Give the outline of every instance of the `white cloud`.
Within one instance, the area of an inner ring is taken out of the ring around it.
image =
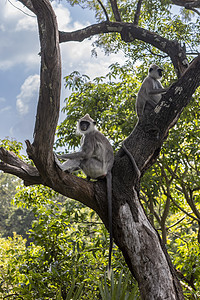
[[[12,109],[12,107],[11,106],[7,106],[1,109],[0,110],[0,114],[4,113]]]
[[[113,63],[118,62],[119,64],[123,64],[125,60],[123,53],[121,52],[107,56],[101,51],[97,49],[97,57],[91,57],[92,43],[93,39],[91,40],[86,40],[80,43],[78,42],[72,42],[64,44],[61,44],[62,61],[63,71],[64,76],[75,70],[79,71],[80,73],[88,75],[92,79],[98,76],[105,76],[108,72],[108,67]]]
[[[26,115],[31,112],[31,107],[32,109],[33,104],[37,103],[38,96],[39,82],[39,75],[32,75],[27,78],[21,87],[21,91],[19,95],[17,97],[16,106],[19,113],[22,116]]]
[[[0,103],[5,102],[7,100],[3,97],[0,97]]]
[[[18,1],[12,0],[13,4],[18,7],[22,10],[21,12],[16,8],[12,6],[10,2],[4,0],[0,0],[0,8],[1,6],[0,15],[0,70],[8,70],[12,68],[23,64],[26,69],[30,69],[35,70],[35,67],[39,65],[39,59],[37,54],[40,50],[39,46],[38,37],[37,22],[36,17],[31,17],[26,15],[22,11],[33,14],[29,11]]]
[[[57,17],[58,26],[59,30],[64,31],[70,30],[69,29],[68,24],[72,21],[69,10],[60,3],[54,1],[51,3],[54,9],[55,13]]]
[[[18,1],[12,0],[9,4],[9,1],[1,0],[1,20],[4,19],[6,19],[10,21],[11,22],[16,20],[17,19],[18,19],[22,12],[19,12],[21,11],[16,8],[18,7],[23,10],[25,11],[26,10],[20,2]]]
[[[18,21],[16,25],[15,31],[17,32],[24,31],[31,31],[36,32],[37,30],[37,21],[36,17],[33,17],[27,16],[26,15],[24,16],[19,20]]]

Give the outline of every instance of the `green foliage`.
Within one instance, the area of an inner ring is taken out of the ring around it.
[[[26,240],[19,236],[14,233],[12,238],[9,237],[8,239],[4,238],[0,238],[0,291],[0,295],[5,297],[11,294],[17,295],[24,283],[27,284],[29,280],[22,274],[20,272],[21,255],[24,253]]]
[[[133,68],[128,66],[125,68],[117,65],[110,65],[110,72],[104,77],[98,77],[91,81],[86,75],[81,76],[78,72],[74,72],[68,76],[65,77],[66,83],[66,87],[70,88],[73,92],[65,101],[67,105],[62,109],[66,114],[66,118],[62,124],[58,128],[57,134],[58,138],[56,145],[63,147],[67,142],[67,148],[73,148],[77,146],[81,140],[77,139],[75,126],[78,119],[88,113],[97,121],[97,125],[104,134],[105,132],[110,139],[115,149],[129,133],[136,123],[136,119],[134,111],[134,105],[136,98],[136,92],[139,88],[139,84],[137,80],[133,78]]]
[[[32,229],[29,231],[32,243],[21,250],[16,257],[12,253],[11,257],[7,256],[10,269],[14,266],[15,271],[9,279],[15,283],[7,289],[3,284],[2,289],[3,295],[17,294],[26,299],[99,299],[100,293],[98,283],[104,275],[108,261],[109,236],[104,226],[95,213],[78,202],[67,199],[66,203],[64,199],[51,190],[45,187],[39,186],[36,187],[20,189],[18,193],[15,197],[15,203],[23,206],[32,207],[36,218],[32,224]],[[124,269],[124,273],[129,271],[124,266],[124,261],[118,250],[114,247],[112,264],[115,269]],[[129,284],[127,292],[131,290],[132,279],[129,279]],[[4,282],[8,283],[8,278],[4,277]],[[4,265],[4,256],[2,256],[2,265]],[[116,274],[116,280],[118,280],[118,274]],[[20,244],[21,242],[20,237],[18,237]]]
[[[11,201],[15,194],[17,186],[21,185],[22,181],[18,178],[12,175],[4,173],[0,171],[0,230],[2,237],[12,236],[14,231],[24,237],[28,238],[27,231],[30,227],[34,216],[33,215],[32,211],[21,207],[17,207],[13,205],[11,205]],[[0,141],[0,146],[7,150],[14,152],[18,156],[22,158],[21,153],[22,147],[22,143],[19,143],[15,140],[11,140],[5,139]]]
[[[99,284],[100,293],[101,293],[102,300],[117,300],[115,299],[122,300],[136,300],[141,298],[138,295],[138,288],[136,283],[131,292],[129,292],[129,286],[128,288],[130,278],[129,274],[125,276],[122,271],[117,279],[118,280],[114,281],[114,275],[112,271],[111,278],[111,280],[108,284],[108,280],[106,274],[105,274],[103,279],[101,280],[101,284]]]
[[[21,142],[18,142],[14,139],[10,140],[7,138],[6,138],[2,140],[1,138],[0,143],[0,147],[3,147],[5,149],[13,152],[19,156],[20,154],[21,149],[22,151],[23,146]]]
[[[174,259],[173,263],[176,266],[177,270],[181,272],[182,276],[181,276],[184,292],[186,299],[199,299],[200,293],[200,280],[199,282],[200,274],[200,264],[199,260],[200,256],[200,246],[198,242],[197,243],[195,228],[188,228],[186,221],[184,225],[185,229],[185,232],[179,233],[179,237],[178,236],[169,242],[169,251]],[[188,285],[192,287],[192,289],[188,289]],[[175,248],[177,253],[174,255]],[[186,282],[188,284],[185,284],[185,280]]]

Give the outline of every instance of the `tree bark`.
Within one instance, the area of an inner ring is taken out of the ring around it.
[[[33,161],[36,167],[29,166],[10,152],[0,148],[0,169],[24,179],[26,184],[43,184],[66,196],[77,200],[95,210],[108,229],[106,186],[106,181],[88,182],[81,178],[62,172],[55,164],[52,150],[59,111],[61,72],[60,52],[59,48],[59,34],[55,15],[48,0],[31,0],[32,6],[30,0],[26,4],[37,14],[40,35],[41,51],[41,81],[35,129],[35,135],[33,144],[26,140],[27,152]],[[159,236],[148,220],[139,199],[139,181],[126,154],[121,149],[116,155],[112,172],[113,178],[113,230],[114,240],[121,250],[132,273],[138,281],[142,299],[170,299],[184,299],[180,284],[165,248],[161,241]],[[183,75],[168,91],[162,98],[152,113],[145,119],[138,123],[126,141],[126,146],[132,154],[141,172],[144,173],[156,160],[163,142],[166,138],[169,130],[176,122],[182,110],[189,102],[193,93],[200,83],[200,55],[186,71]],[[104,25],[107,31],[111,23],[100,24],[101,32],[105,32]],[[74,37],[73,33],[68,35],[68,39]],[[113,23],[113,28],[117,28],[118,24]],[[66,38],[66,33],[60,36]],[[93,35],[88,31],[87,35]],[[22,4],[27,2],[23,0]],[[160,41],[157,46],[161,45]]]

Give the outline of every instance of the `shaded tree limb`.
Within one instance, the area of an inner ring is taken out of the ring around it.
[[[194,12],[200,16],[200,11],[196,10],[198,9],[192,8],[188,8],[190,10]],[[187,7],[185,7],[186,8],[187,10]]]
[[[200,220],[199,220],[190,213],[189,213],[182,208],[170,195],[171,199],[171,200],[174,204],[176,206],[189,217],[198,222],[200,222]]]

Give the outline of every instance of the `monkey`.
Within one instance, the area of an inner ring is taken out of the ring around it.
[[[80,169],[87,175],[87,180],[94,179],[101,179],[106,178],[108,208],[109,233],[110,235],[108,274],[109,279],[111,275],[111,259],[113,243],[112,220],[112,174],[111,172],[114,160],[113,148],[108,140],[101,132],[96,129],[96,122],[91,118],[89,114],[87,114],[80,119],[77,124],[77,133],[80,133],[82,135],[81,142],[81,150],[70,154],[56,155],[55,153],[55,161],[58,166],[63,170],[71,173]],[[68,160],[62,164],[59,162],[58,158],[61,159]]]
[[[158,102],[159,102],[161,98],[163,93],[164,93],[168,90],[164,88],[159,80],[160,79],[162,78],[163,69],[158,66],[154,64],[150,66],[149,70],[148,75],[144,80],[141,86],[136,99],[136,111],[139,121],[143,116],[144,115],[150,113],[156,106]]]

